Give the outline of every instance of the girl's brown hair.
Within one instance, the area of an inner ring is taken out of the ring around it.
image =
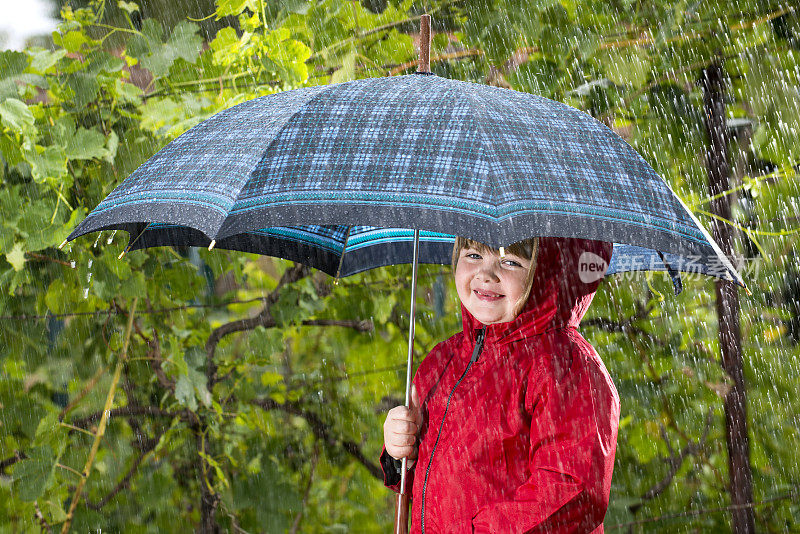
[[[533,283],[537,262],[539,243],[539,237],[535,237],[516,242],[505,248],[506,252],[532,261],[529,269],[525,284],[525,290],[515,309],[515,315],[519,314],[527,302]],[[459,236],[455,241],[451,261],[454,274],[462,249],[471,248],[480,253],[484,253],[491,252],[499,255],[499,249],[492,248],[485,244],[477,241]]]

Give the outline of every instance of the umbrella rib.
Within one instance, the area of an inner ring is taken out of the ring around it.
[[[334,279],[334,283],[338,283],[340,276],[346,249],[349,239],[352,226],[353,225],[349,225],[346,231],[344,236],[344,240],[337,270]]]
[[[127,246],[123,250],[118,257],[118,259],[122,259],[125,254],[130,251],[132,247],[136,242],[146,231],[153,223],[149,222],[144,228],[134,239],[129,242]]]
[[[722,251],[716,242],[679,195],[676,194],[668,182],[662,179],[667,188],[672,192],[673,196],[695,224],[707,241],[730,276],[730,280],[741,286],[749,293],[750,291],[741,276],[732,264],[727,256]]]
[[[680,273],[671,264],[667,262],[665,255],[661,250],[657,250],[657,252],[673,282],[674,289],[676,297],[682,290],[682,282],[680,277]]]

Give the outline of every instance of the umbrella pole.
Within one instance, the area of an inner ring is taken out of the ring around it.
[[[406,378],[405,407],[411,407],[411,392],[413,357],[413,348],[415,333],[415,311],[417,276],[419,257],[419,242],[420,230],[414,230],[412,274],[409,335]],[[395,520],[395,534],[408,534],[409,492],[406,486],[407,476],[407,458],[402,458],[400,492],[398,496]]]
[[[411,393],[414,337],[415,331],[415,311],[417,276],[419,257],[419,243],[420,231],[415,228],[414,233],[411,293],[410,316],[405,398],[405,407],[411,407]],[[408,465],[407,458],[402,458],[400,491],[397,498],[397,504],[395,518],[395,534],[408,534],[409,504],[409,491],[406,486]],[[431,18],[429,14],[423,14],[420,20],[420,50],[418,68],[418,72],[425,73],[430,73],[430,55],[431,33],[430,29]]]

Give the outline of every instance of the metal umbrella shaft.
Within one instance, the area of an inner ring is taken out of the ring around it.
[[[419,258],[419,242],[420,230],[414,230],[412,273],[410,305],[410,317],[405,396],[405,406],[411,409],[411,397],[414,340],[415,334],[415,313],[417,277]],[[398,496],[395,524],[395,534],[406,534],[408,530],[408,520],[409,492],[406,486],[408,458],[402,458],[400,492]]]
[[[405,406],[410,409],[412,398],[411,392],[412,382],[413,350],[415,332],[415,311],[417,276],[419,260],[419,246],[420,230],[414,229],[412,273],[409,334],[406,379]],[[398,496],[395,520],[395,534],[408,534],[409,499],[409,492],[406,486],[408,465],[408,458],[402,458],[400,492]],[[422,14],[420,21],[420,50],[418,68],[419,73],[430,73],[431,18],[429,14]]]

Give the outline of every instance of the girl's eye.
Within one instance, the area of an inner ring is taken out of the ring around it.
[[[522,267],[522,265],[520,263],[513,260],[505,260],[504,263],[509,266],[516,267]]]
[[[481,259],[481,258],[480,254],[472,252],[466,254],[465,257],[473,259]]]

